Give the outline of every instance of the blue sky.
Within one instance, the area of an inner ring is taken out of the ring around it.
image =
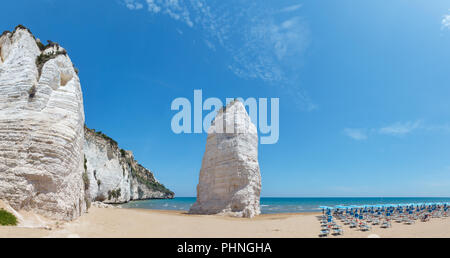
[[[259,156],[263,185],[262,196],[450,196],[450,5],[449,1],[387,0],[367,1],[308,1],[286,0],[275,1],[163,0],[132,1],[118,0],[82,2],[73,0],[19,0],[2,3],[3,12],[0,18],[0,30],[11,30],[18,24],[24,24],[40,39],[58,42],[67,49],[72,60],[79,69],[83,90],[87,126],[104,132],[119,142],[122,148],[132,150],[138,161],[155,172],[158,179],[181,196],[194,196],[206,140],[206,134],[176,135],[171,131],[170,122],[175,112],[170,110],[171,101],[179,96],[193,99],[193,89],[202,89],[204,97],[280,98],[280,138],[277,144],[259,146]]]

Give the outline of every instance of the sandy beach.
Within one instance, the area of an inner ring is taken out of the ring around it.
[[[189,215],[184,212],[135,209],[117,209],[91,208],[89,213],[74,221],[53,226],[51,230],[47,229],[12,227],[0,227],[0,238],[18,237],[22,238],[26,237],[87,238],[105,237],[110,238],[119,237],[178,238],[252,238],[282,238],[286,237],[301,238],[317,238],[320,230],[320,224],[316,217],[319,213],[261,215],[253,219],[234,218],[219,216]],[[365,238],[370,237],[379,237],[383,238],[396,237],[450,237],[450,218],[440,218],[425,222],[417,222],[413,225],[408,225],[393,223],[393,228],[385,229],[374,226],[370,232],[362,232],[344,226],[344,236],[330,236],[330,238],[349,237]]]

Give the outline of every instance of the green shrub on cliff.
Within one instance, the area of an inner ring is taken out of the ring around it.
[[[40,41],[36,41],[36,43],[41,51],[44,51],[45,49],[45,45]]]
[[[46,62],[57,57],[59,55],[67,55],[67,52],[64,50],[58,50],[58,51],[50,53],[42,53],[38,56],[37,57],[35,62],[38,69],[39,74],[39,78],[41,76],[43,67]]]
[[[117,189],[108,191],[108,200],[111,200],[113,197],[116,201],[121,195],[121,189]]]
[[[84,185],[84,189],[87,190],[88,190],[90,185],[90,181],[87,173],[87,160],[85,155],[84,158],[84,171],[82,175],[82,177]]]
[[[28,91],[29,97],[30,99],[34,98],[34,97],[36,94],[37,90],[35,85],[33,85]]]
[[[97,135],[101,137],[107,141],[110,141],[108,142],[112,145],[114,145],[118,146],[118,143],[114,140],[105,134],[100,131],[96,132],[94,129],[94,131]]]
[[[16,226],[17,224],[17,218],[12,214],[3,209],[0,209],[0,225],[5,226]]]
[[[173,195],[174,193],[168,189],[162,184],[158,182],[147,182],[147,186],[151,189],[153,189],[169,195]]]
[[[149,174],[150,175],[145,176],[145,174],[139,173],[132,168],[131,169],[132,176],[136,178],[138,182],[147,186],[147,188],[152,190],[161,192],[167,195],[174,195],[174,193],[168,189],[162,184],[158,182],[154,179],[153,175]]]

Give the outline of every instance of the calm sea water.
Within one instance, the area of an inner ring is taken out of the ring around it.
[[[413,197],[403,198],[388,197],[384,198],[379,197],[367,198],[275,198],[263,197],[261,200],[261,211],[263,214],[280,213],[290,213],[313,212],[320,211],[319,206],[353,205],[387,204],[416,203],[439,202],[450,202],[450,198],[417,198]],[[188,211],[191,205],[196,201],[196,197],[178,197],[173,199],[136,201],[121,205],[124,208],[138,208],[145,209],[168,210],[173,210]]]

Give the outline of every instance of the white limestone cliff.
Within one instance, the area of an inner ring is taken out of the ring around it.
[[[52,43],[45,47],[23,26],[17,26],[14,32],[4,32],[0,38],[0,198],[15,209],[33,211],[51,218],[69,220],[76,218],[86,210],[85,194],[82,177],[83,171],[84,116],[83,99],[79,79],[70,59],[64,49],[57,44]]]
[[[4,32],[0,37],[0,202],[11,209],[23,212],[34,212],[49,218],[60,220],[73,220],[89,209],[91,201],[101,201],[105,203],[122,203],[134,200],[157,198],[173,198],[174,194],[157,181],[152,173],[137,163],[131,152],[120,150],[116,142],[105,135],[85,128],[83,100],[80,83],[77,73],[65,49],[51,41],[46,47],[26,28],[20,25],[12,32]]]
[[[174,193],[166,188],[156,180],[152,172],[140,165],[136,162],[131,151],[126,151],[119,148],[116,142],[107,136],[100,132],[85,128],[85,138],[84,149],[86,160],[86,168],[88,179],[90,197],[92,201],[99,201],[105,203],[124,203],[133,200],[174,198]]]
[[[219,112],[208,131],[208,135],[206,147],[201,167],[199,183],[197,187],[197,202],[190,208],[190,213],[197,214],[221,214],[242,217],[253,217],[260,214],[260,202],[261,180],[258,158],[258,139],[257,130],[255,126],[251,121],[242,103],[235,100]]]

